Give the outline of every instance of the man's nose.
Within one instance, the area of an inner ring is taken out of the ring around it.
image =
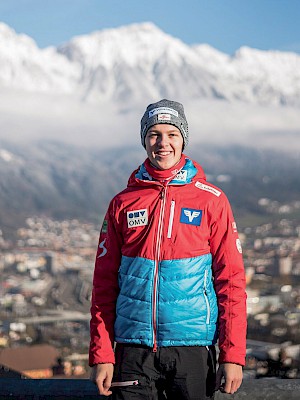
[[[168,136],[166,135],[162,135],[159,139],[158,144],[162,147],[167,146],[169,143]]]

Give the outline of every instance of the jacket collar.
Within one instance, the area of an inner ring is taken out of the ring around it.
[[[153,167],[149,169],[149,164],[150,164],[148,159],[142,164],[136,172],[134,178],[140,181],[166,183],[170,185],[182,185],[186,184],[191,183],[193,178],[201,172],[202,178],[206,179],[202,169],[200,166],[200,172],[194,165],[193,161],[183,155],[182,162],[179,162],[178,167],[172,168],[171,170],[167,170],[168,173],[165,175],[170,178],[161,179],[157,179],[157,176],[151,176],[153,175],[157,175],[152,173]],[[160,174],[159,177],[160,177],[165,174]],[[161,172],[166,172],[164,171],[158,171]]]

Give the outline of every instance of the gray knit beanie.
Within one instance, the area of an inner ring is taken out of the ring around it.
[[[170,124],[176,126],[180,131],[182,135],[184,143],[184,148],[188,143],[188,138],[189,134],[188,129],[188,124],[185,115],[183,105],[179,102],[163,99],[155,103],[148,105],[148,106],[141,120],[141,141],[143,146],[145,147],[145,139],[148,129],[152,126],[158,124]]]

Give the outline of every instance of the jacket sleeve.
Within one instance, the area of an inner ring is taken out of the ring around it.
[[[116,303],[119,291],[118,280],[118,270],[120,265],[121,255],[121,236],[117,233],[113,205],[112,201],[107,212],[101,229],[98,248],[96,256],[93,284],[91,310],[90,333],[91,338],[90,342],[89,357],[89,362],[90,366],[101,363],[115,363],[113,348],[114,340],[114,326],[116,310]]]
[[[247,326],[246,307],[246,285],[245,274],[242,256],[242,250],[236,227],[230,205],[226,196],[222,193],[219,199],[220,202],[214,211],[214,216],[211,228],[210,244],[213,261],[213,265],[214,284],[217,297],[219,314],[218,318],[219,336],[219,346],[220,352],[219,359],[219,363],[223,363],[227,362],[245,365],[246,345],[246,330]]]

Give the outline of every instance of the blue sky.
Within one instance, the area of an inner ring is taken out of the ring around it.
[[[134,0],[18,0],[0,0],[0,21],[5,22],[19,33],[26,33],[36,41],[39,47],[61,44],[74,36],[88,33],[106,28],[112,28],[133,23],[150,21],[154,23],[165,32],[189,44],[207,43],[224,52],[230,54],[243,45],[264,50],[274,49],[300,52],[300,0],[167,0],[163,1],[155,0],[148,1]]]

